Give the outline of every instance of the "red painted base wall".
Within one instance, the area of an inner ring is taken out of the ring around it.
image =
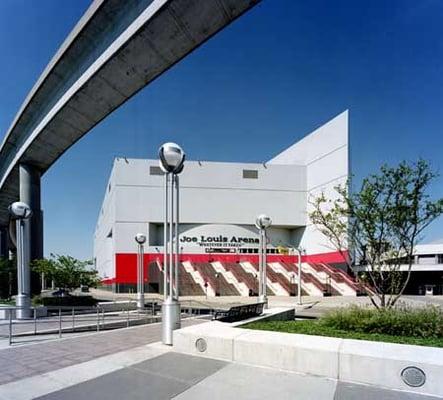
[[[115,256],[115,267],[116,277],[103,280],[104,284],[120,283],[121,284],[136,284],[137,278],[137,253],[117,253]],[[202,262],[214,262],[216,261],[234,263],[247,261],[251,262],[258,263],[258,254],[180,254],[180,262],[189,261],[197,263]],[[325,253],[302,256],[302,262],[335,264],[344,262],[343,256],[338,252]],[[149,263],[157,261],[163,262],[163,255],[156,253],[144,254],[144,272],[145,282],[149,282],[148,269]],[[295,255],[269,254],[267,257],[268,262],[276,262],[297,263],[299,258]]]

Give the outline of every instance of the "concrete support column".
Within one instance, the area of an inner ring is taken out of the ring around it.
[[[28,234],[25,239],[26,241],[25,245],[29,248],[29,261],[43,258],[43,213],[41,209],[41,186],[40,188],[41,174],[39,169],[34,166],[26,164],[20,164],[19,168],[20,188],[20,201],[27,203],[30,207],[33,213],[32,217],[27,221],[28,226]],[[30,291],[31,295],[40,293],[41,289],[40,275],[35,272],[30,272]]]
[[[30,258],[31,260],[43,258],[43,213],[41,209],[41,192],[40,183],[41,173],[36,167],[26,164],[20,164],[20,201],[27,203],[30,207],[33,213],[33,214],[30,220],[30,233],[27,245],[30,245]]]

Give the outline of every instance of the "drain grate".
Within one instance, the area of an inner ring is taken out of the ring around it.
[[[207,348],[207,343],[205,339],[201,338],[198,338],[195,343],[196,349],[200,352],[205,352]]]
[[[401,376],[403,380],[408,386],[415,387],[419,387],[423,386],[426,381],[426,376],[424,372],[424,371],[417,367],[411,366],[404,368],[401,373]]]

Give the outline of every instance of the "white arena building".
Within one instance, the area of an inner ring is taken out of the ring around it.
[[[314,295],[334,294],[357,295],[358,288],[353,279],[340,269],[342,258],[309,221],[309,198],[323,191],[329,196],[334,196],[334,186],[346,182],[349,173],[348,112],[346,111],[262,164],[186,161],[184,170],[180,176],[180,289],[182,295],[251,295],[257,292],[258,248],[258,233],[254,223],[257,215],[264,213],[272,217],[273,225],[268,231],[268,293],[278,295],[295,295],[297,288],[297,257],[291,248],[304,247],[302,290],[305,294]],[[145,287],[148,292],[162,292],[162,270],[164,199],[164,177],[157,160],[116,158],[114,163],[94,235],[94,262],[105,284],[117,292],[134,291],[136,286],[136,257],[137,245],[134,239],[136,232],[146,233],[145,259]]]

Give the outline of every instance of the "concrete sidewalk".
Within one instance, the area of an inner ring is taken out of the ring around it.
[[[169,399],[184,400],[223,400],[227,399],[244,400],[261,399],[328,400],[435,400],[439,397],[426,396],[412,393],[338,381],[333,379],[277,369],[184,354],[174,352],[172,347],[160,345],[161,323],[112,331],[96,333],[39,344],[0,350],[0,380],[0,400],[76,400],[80,399],[97,400],[165,400]],[[182,321],[183,326],[205,323],[204,320],[192,319]]]
[[[90,333],[72,338],[67,338],[17,347],[4,348],[0,350],[0,385],[28,377],[41,374],[108,355],[151,343],[158,342],[161,338],[161,323],[146,325],[98,333]],[[182,320],[182,327],[204,322],[204,321],[196,319]]]
[[[265,399],[294,400],[434,400],[438,398],[359,385],[343,383],[330,379],[247,365],[181,354],[159,345],[150,345],[137,352],[145,351],[145,360],[121,367],[112,372],[105,366],[111,364],[109,356],[102,359],[78,365],[55,373],[50,377],[52,381],[48,384],[48,376],[44,377],[38,386],[32,379],[19,382],[2,393],[0,386],[0,399],[17,400],[26,400],[35,398],[39,400],[76,400],[80,399],[97,400],[166,400],[170,399],[181,400],[222,400],[231,399],[242,400]],[[82,374],[81,370],[96,374],[100,368],[103,375],[91,378],[87,373]],[[114,364],[119,364],[115,355]],[[70,378],[79,374],[80,378]]]

